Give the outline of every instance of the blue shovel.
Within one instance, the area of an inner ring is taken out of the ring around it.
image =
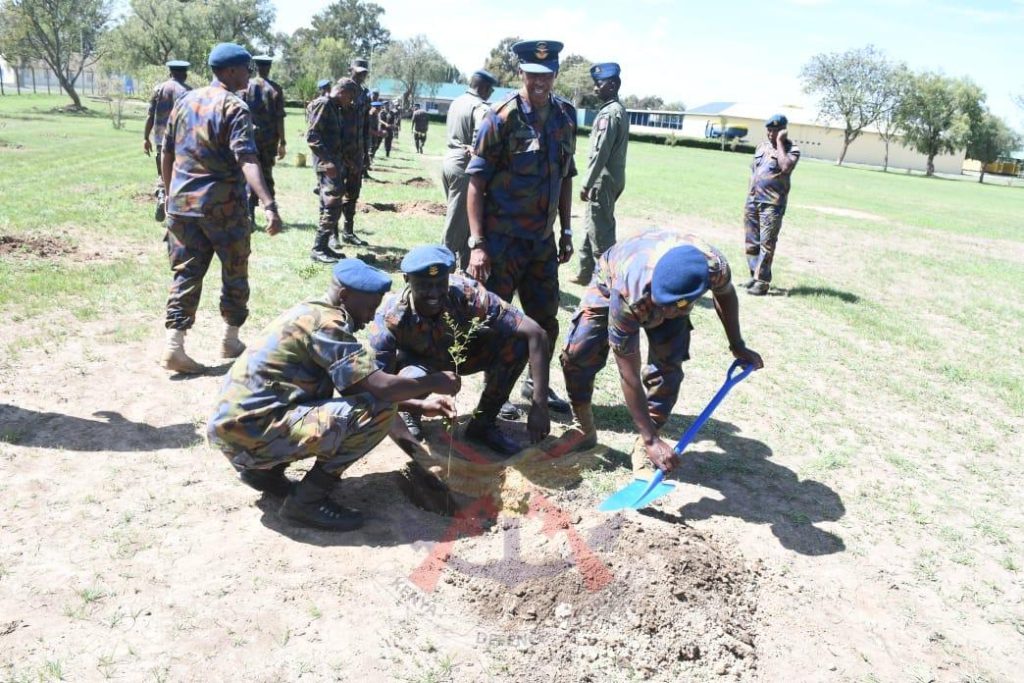
[[[640,479],[635,480],[603,501],[598,510],[609,512],[624,509],[642,509],[658,498],[674,489],[675,484],[663,482],[664,472],[659,469],[650,482]],[[728,370],[726,380],[707,406],[686,431],[672,450],[677,455],[681,454],[729,391],[734,386],[746,377],[754,370],[754,366],[736,359]]]

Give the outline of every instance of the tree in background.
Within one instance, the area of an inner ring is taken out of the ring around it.
[[[933,73],[923,73],[914,76],[897,114],[897,125],[902,129],[905,143],[927,157],[926,176],[934,175],[934,157],[941,153],[953,153],[965,147],[973,124],[980,119],[985,95],[978,86],[966,78],[956,79]]]
[[[875,124],[884,145],[883,172],[887,172],[889,155],[889,149],[891,142],[899,136],[899,112],[903,102],[912,84],[913,75],[905,64],[898,64],[891,67],[880,86],[881,92],[879,99],[880,109],[878,118]]]
[[[0,0],[0,44],[5,55],[42,61],[54,72],[61,87],[71,99],[75,109],[82,109],[80,97],[74,87],[85,68],[95,63],[100,57],[99,43],[110,19],[111,9],[108,0]]]
[[[409,106],[422,86],[435,86],[444,81],[449,71],[450,66],[441,53],[422,34],[406,40],[393,42],[376,62],[374,73],[385,78],[393,78],[402,84],[404,91],[402,98],[404,106]]]
[[[495,76],[500,87],[519,87],[519,74],[518,59],[511,50],[512,45],[522,39],[517,36],[510,36],[502,39],[496,47],[492,49],[484,64],[483,68]]]
[[[633,95],[629,95],[621,100],[625,108],[637,110],[662,110],[666,109],[665,103],[661,97],[651,95],[640,97]]]
[[[600,99],[593,93],[594,83],[590,73],[591,61],[579,55],[571,54],[560,61],[559,72],[554,87],[555,92],[562,97],[570,101],[577,108],[598,108],[602,105]]]
[[[993,162],[1015,150],[1021,143],[1021,137],[1014,131],[999,117],[992,114],[988,111],[983,111],[979,117],[973,121],[966,142],[966,157],[979,161],[982,165],[978,183],[983,182],[985,171],[985,165]]]
[[[819,96],[819,116],[824,119],[842,121],[844,125],[844,140],[836,165],[842,165],[850,144],[858,138],[865,127],[872,125],[878,120],[883,108],[881,86],[892,67],[881,52],[870,46],[839,53],[816,54],[802,69],[800,75],[806,93]]]
[[[284,88],[303,101],[310,101],[317,93],[316,82],[324,77],[333,81],[347,74],[351,61],[356,56],[353,50],[343,39],[328,37],[315,40],[307,34],[296,37],[281,36],[280,40],[283,56],[272,75]]]
[[[369,59],[386,48],[391,42],[390,31],[381,25],[380,20],[385,10],[377,4],[360,0],[338,0],[312,17],[311,29],[302,29],[298,31],[308,31],[315,42],[328,37],[340,40],[351,47],[355,56]],[[332,77],[340,77],[340,72]]]

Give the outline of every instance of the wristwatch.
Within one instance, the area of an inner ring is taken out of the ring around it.
[[[470,249],[482,248],[485,244],[486,239],[483,237],[477,237],[471,235],[468,239],[467,244]]]

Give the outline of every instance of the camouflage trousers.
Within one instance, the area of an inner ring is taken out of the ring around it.
[[[781,230],[785,207],[761,202],[746,201],[744,214],[745,234],[745,250],[750,274],[755,280],[770,283],[772,279],[772,267],[777,241]]]
[[[491,272],[485,284],[486,288],[506,301],[511,302],[513,295],[518,293],[522,311],[541,326],[549,336],[550,352],[554,350],[559,330],[557,318],[560,292],[559,288],[557,248],[553,235],[541,240],[514,237],[498,233],[491,233],[486,236],[486,246],[491,262]]]
[[[339,474],[374,448],[389,433],[396,410],[396,404],[377,400],[367,393],[338,397],[299,405],[273,417],[273,422],[288,424],[287,432],[267,442],[260,438],[259,431],[266,426],[261,422],[232,421],[232,429],[211,422],[208,426],[208,436],[212,444],[220,448],[236,469],[268,469],[277,465],[314,457],[328,473]]]
[[[347,176],[345,166],[336,161],[335,166],[337,172],[333,178],[321,171],[317,171],[319,194],[320,216],[317,230],[317,234],[325,234],[329,235],[337,232],[339,220],[342,214],[344,198],[346,190],[346,180]]]
[[[650,417],[659,428],[667,421],[676,403],[683,378],[682,363],[689,359],[690,334],[693,326],[688,316],[666,320],[656,327],[644,329],[648,340],[647,363],[642,367],[641,376],[646,392]],[[574,404],[591,403],[596,375],[606,364],[609,351],[608,330],[608,308],[595,308],[581,307],[575,314],[560,358],[570,402]]]
[[[249,293],[248,274],[248,260],[250,253],[250,224],[245,214],[237,212],[228,219],[197,218],[168,216],[166,239],[173,278],[167,303],[165,326],[170,329],[189,329],[193,326],[203,287],[203,281],[214,255],[220,260],[222,285],[220,303],[221,317],[230,325],[241,326],[247,318]]]
[[[344,190],[342,202],[342,211],[347,227],[351,227],[354,219],[357,201],[360,195],[363,179],[362,174],[363,168],[361,163],[349,162],[345,164],[344,180]]]
[[[529,355],[528,340],[514,336],[501,338],[491,333],[482,333],[470,343],[466,358],[459,368],[459,374],[463,376],[484,372],[484,387],[475,414],[485,420],[492,421],[497,415],[501,407],[508,399],[516,381],[527,364]],[[399,375],[414,378],[423,377],[432,372],[451,371],[455,368],[449,358],[441,360],[410,355],[400,352],[398,358]]]
[[[622,192],[621,188],[612,187],[612,182],[597,185],[597,199],[586,202],[585,235],[579,250],[579,269],[582,278],[589,280],[601,255],[616,243],[616,221],[614,213],[616,201]]]
[[[276,142],[271,145],[258,146],[257,156],[261,169],[262,177],[271,197],[275,198],[275,183],[273,175],[273,168],[276,162],[277,143]],[[250,216],[254,215],[255,207],[259,205],[259,199],[254,190],[249,187],[248,202]]]

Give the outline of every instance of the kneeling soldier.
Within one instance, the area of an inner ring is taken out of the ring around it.
[[[667,472],[678,463],[671,446],[660,438],[657,431],[666,423],[676,402],[683,377],[682,363],[689,358],[691,323],[689,317],[695,303],[709,288],[734,357],[760,368],[764,366],[760,355],[746,347],[740,331],[736,293],[730,281],[730,268],[723,254],[695,236],[654,229],[615,244],[598,259],[598,268],[574,315],[561,360],[575,421],[574,425],[580,448],[590,448],[598,443],[591,404],[596,374],[606,363],[609,346],[614,352],[626,405],[644,443],[647,456],[653,464]],[[641,369],[639,329],[644,328],[649,344],[647,364]]]
[[[414,378],[398,376],[379,371],[372,353],[352,335],[371,320],[391,282],[386,274],[355,259],[344,259],[334,267],[332,282],[325,298],[301,303],[282,314],[262,332],[261,337],[233,366],[221,390],[217,406],[208,424],[209,442],[222,450],[248,486],[284,498],[279,515],[297,524],[340,531],[358,528],[362,523],[362,514],[331,501],[329,494],[344,471],[378,444],[391,429],[397,407],[420,414],[454,416],[454,405],[449,397],[421,400],[412,398],[432,393],[453,395],[461,384],[453,372],[435,373]],[[314,456],[317,461],[300,482],[293,485],[284,472],[292,462]]]
[[[384,302],[370,328],[369,343],[377,355],[377,366],[390,372],[400,369],[399,376],[422,377],[428,373],[456,369],[451,350],[455,332],[464,334],[474,329],[458,369],[461,375],[485,372],[485,386],[477,408],[465,431],[465,436],[505,455],[515,454],[521,447],[498,429],[495,423],[500,407],[507,401],[514,383],[528,361],[534,369],[535,379],[528,425],[531,441],[541,441],[549,432],[548,389],[549,345],[546,333],[536,322],[470,278],[452,274],[456,257],[444,246],[421,246],[411,250],[400,264],[408,286],[402,292],[391,296]],[[420,422],[412,415],[403,417],[413,434],[419,438]]]

